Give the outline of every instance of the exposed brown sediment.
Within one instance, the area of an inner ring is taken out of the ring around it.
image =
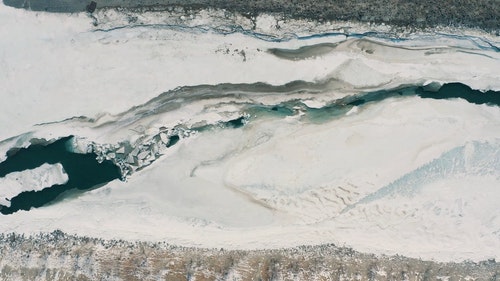
[[[0,234],[0,280],[441,280],[496,280],[500,274],[500,263],[493,260],[478,262],[445,263],[395,256],[380,256],[360,253],[345,247],[338,247],[332,244],[320,246],[305,246],[287,249],[259,250],[235,250],[190,248],[170,246],[164,243],[132,242],[97,239],[67,235],[60,231],[56,231],[49,234],[42,234],[31,237],[15,234]]]
[[[96,9],[107,7],[117,7],[135,9],[153,9],[157,11],[174,6],[179,6],[189,9],[204,9],[208,8],[223,9],[252,16],[262,13],[279,13],[292,18],[302,18],[321,21],[333,20],[384,23],[399,26],[432,27],[437,25],[446,26],[462,26],[472,28],[478,28],[489,31],[499,32],[500,24],[500,6],[498,0],[451,0],[435,1],[419,0],[415,1],[401,0],[388,0],[366,1],[361,0],[343,1],[316,0],[314,1],[262,0],[251,1],[241,0],[142,0],[138,1],[118,0],[97,0]],[[5,5],[39,11],[60,12],[82,12],[87,11],[91,1],[65,0],[3,0]]]

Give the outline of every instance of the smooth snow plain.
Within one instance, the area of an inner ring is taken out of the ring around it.
[[[462,100],[431,100],[413,96],[391,98],[357,107],[340,116],[313,121],[301,107],[295,108],[295,114],[281,118],[271,115],[251,115],[244,127],[232,129],[218,128],[182,136],[178,144],[161,152],[161,157],[123,181],[114,181],[102,187],[52,205],[1,217],[0,232],[32,233],[60,229],[68,233],[113,239],[164,241],[177,245],[252,249],[285,247],[308,244],[335,243],[362,251],[439,260],[481,260],[500,257],[500,130],[500,110],[498,106],[475,105]],[[424,34],[400,40],[377,37],[352,37],[345,34],[276,40],[266,40],[249,32],[219,33],[211,29],[162,27],[157,25],[99,29],[92,26],[92,20],[84,14],[63,15],[28,12],[0,6],[0,52],[0,80],[2,100],[0,109],[0,159],[12,147],[26,146],[31,138],[55,139],[69,135],[76,135],[75,151],[84,151],[89,143],[111,145],[125,142],[134,144],[159,132],[161,127],[181,126],[186,129],[233,119],[248,113],[248,105],[271,106],[298,100],[309,108],[321,108],[351,95],[406,85],[459,82],[481,90],[500,90],[500,52],[478,43],[477,37],[455,37]],[[214,85],[225,83],[248,85],[259,82],[267,83],[273,91],[234,91],[222,96],[204,91],[184,96],[181,86]],[[303,46],[320,46],[314,55],[285,59],[268,50],[295,50]],[[294,81],[302,81],[311,87],[282,93],[274,88]],[[256,31],[271,32],[273,16],[261,16]],[[168,91],[175,97],[164,102],[181,104],[164,111],[164,104],[153,99]],[[60,173],[57,183],[65,180],[56,165],[48,169]],[[202,14],[190,19],[204,25]],[[48,170],[44,166],[32,171]],[[336,45],[329,50],[320,47]]]

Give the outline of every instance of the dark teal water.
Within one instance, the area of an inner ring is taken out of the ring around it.
[[[63,198],[101,186],[113,180],[121,178],[120,168],[110,161],[104,161],[100,163],[96,160],[97,155],[93,153],[85,154],[72,153],[69,148],[72,137],[68,136],[49,144],[33,144],[27,148],[12,150],[7,153],[7,159],[0,164],[0,178],[12,172],[21,171],[38,167],[45,163],[52,164],[61,163],[69,178],[67,184],[50,186],[40,191],[33,191],[23,192],[11,199],[11,207],[0,206],[0,214],[10,214],[20,210],[28,210],[33,207],[38,207],[55,202],[55,200]],[[247,117],[242,116],[238,118],[224,122],[218,126],[208,125],[192,129],[201,132],[220,128],[235,129],[243,127],[254,118],[283,118],[287,116],[295,115],[298,107],[303,112],[307,122],[316,123],[326,122],[336,118],[341,118],[354,106],[363,106],[376,103],[388,98],[403,98],[413,96],[418,96],[422,98],[443,99],[453,99],[460,98],[474,104],[485,104],[493,106],[500,106],[500,92],[489,91],[485,92],[473,90],[466,85],[459,83],[448,83],[437,89],[432,87],[410,86],[394,89],[370,92],[344,98],[321,108],[310,108],[306,106],[299,100],[289,101],[272,106],[249,104],[245,111]],[[181,138],[177,135],[173,135],[166,146],[170,147],[176,144]]]
[[[476,104],[484,104],[500,106],[500,91],[488,91],[484,92],[477,90],[472,90],[469,86],[459,83],[449,83],[444,85],[437,91],[430,91],[425,89],[425,87],[419,87],[416,91],[417,95],[423,98],[444,99],[461,98],[471,103]]]
[[[11,199],[11,207],[2,206],[0,209],[1,214],[10,214],[20,210],[28,210],[33,207],[41,207],[63,196],[70,191],[84,191],[107,183],[113,180],[121,177],[120,169],[110,161],[104,161],[100,164],[96,159],[97,155],[92,153],[86,154],[79,154],[71,152],[67,148],[72,137],[70,136],[58,140],[50,144],[44,145],[38,144],[7,153],[8,157],[4,162],[0,163],[0,177],[3,177],[9,173],[19,171],[36,168],[45,163],[52,164],[61,163],[69,178],[66,184],[47,187],[40,191],[33,191],[23,192]]]
[[[334,103],[318,109],[314,108],[308,108],[306,113],[309,119],[313,122],[322,122],[330,120],[333,118],[344,116],[353,106],[362,106],[368,104],[372,104],[390,98],[401,98],[413,96],[417,96],[428,99],[462,99],[467,101],[472,104],[484,104],[492,106],[500,106],[500,91],[487,91],[483,92],[478,90],[474,90],[462,83],[448,83],[443,85],[438,89],[432,89],[432,87],[420,86],[410,86],[394,89],[375,91],[347,97]]]

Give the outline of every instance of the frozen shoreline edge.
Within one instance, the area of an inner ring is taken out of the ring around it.
[[[403,27],[433,27],[442,25],[451,26],[475,27],[498,34],[499,19],[496,14],[497,8],[494,1],[477,0],[469,1],[458,6],[452,2],[448,3],[444,2],[437,5],[432,2],[397,2],[397,6],[392,2],[378,1],[373,3],[369,1],[334,2],[322,0],[293,2],[279,0],[270,2],[262,1],[255,1],[233,0],[229,1],[207,0],[191,0],[187,1],[171,0],[163,0],[119,1],[115,0],[83,1],[68,0],[44,1],[3,0],[4,5],[36,11],[44,11],[61,13],[92,12],[108,8],[122,8],[130,10],[157,10],[166,11],[176,7],[191,11],[205,9],[221,9],[246,15],[250,17],[265,13],[280,13],[291,19],[307,19],[321,21],[339,20],[344,21],[354,21],[367,23],[372,22],[379,24],[388,24]]]
[[[143,27],[175,29],[197,32],[212,32],[222,34],[228,34],[239,33],[265,41],[276,42],[281,42],[293,40],[306,40],[343,35],[349,38],[372,38],[396,42],[433,36],[443,37],[451,39],[476,40],[481,41],[496,52],[500,51],[500,31],[487,30],[476,27],[440,24],[432,26],[404,26],[382,22],[365,22],[348,19],[344,20],[320,20],[309,17],[292,17],[284,13],[269,11],[263,11],[253,14],[247,14],[243,12],[210,7],[203,7],[191,8],[183,6],[171,6],[158,9],[151,7],[130,8],[110,7],[104,7],[86,15],[93,19],[94,31],[105,32],[123,28],[130,28]]]
[[[494,280],[500,270],[500,264],[493,259],[477,262],[466,261],[460,262],[443,262],[429,261],[401,256],[389,256],[360,253],[351,249],[330,244],[314,246],[304,246],[282,249],[250,250],[229,250],[173,246],[163,242],[157,243],[138,241],[108,240],[70,235],[57,230],[50,233],[27,236],[16,234],[0,234],[0,250],[5,254],[0,259],[0,279],[13,278],[24,276],[32,280],[58,280],[63,277],[84,280],[132,280],[144,278],[150,280],[163,278],[167,280],[187,279],[192,280],[203,278],[203,280],[245,280],[255,278],[266,280],[310,280],[318,278],[357,280],[389,280],[411,278],[435,279],[458,278],[462,280]]]

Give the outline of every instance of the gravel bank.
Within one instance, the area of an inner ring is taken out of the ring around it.
[[[348,248],[332,245],[308,246],[286,249],[243,251],[175,247],[162,243],[132,242],[97,239],[67,235],[59,230],[51,233],[30,237],[14,234],[0,235],[0,280],[381,280],[498,280],[500,275],[500,263],[491,260],[482,262],[443,263],[407,258],[400,256],[378,256],[360,253]]]
[[[211,8],[224,9],[252,16],[262,13],[281,13],[288,17],[312,19],[321,21],[332,20],[342,20],[377,23],[383,23],[400,26],[431,27],[439,25],[443,26],[461,26],[471,28],[479,28],[487,31],[499,33],[500,28],[500,0],[447,0],[437,1],[419,0],[415,1],[401,0],[385,0],[369,1],[357,0],[347,1],[343,0],[337,1],[324,0],[306,1],[272,0],[274,1],[262,0],[251,1],[243,0],[146,0],[137,1],[119,0],[96,0],[96,8],[113,7],[132,8],[130,9],[166,8],[173,5],[191,9],[202,9]],[[13,0],[4,0],[5,5],[39,11],[62,12],[80,12],[92,7],[91,1],[65,0],[41,0],[37,1]]]

